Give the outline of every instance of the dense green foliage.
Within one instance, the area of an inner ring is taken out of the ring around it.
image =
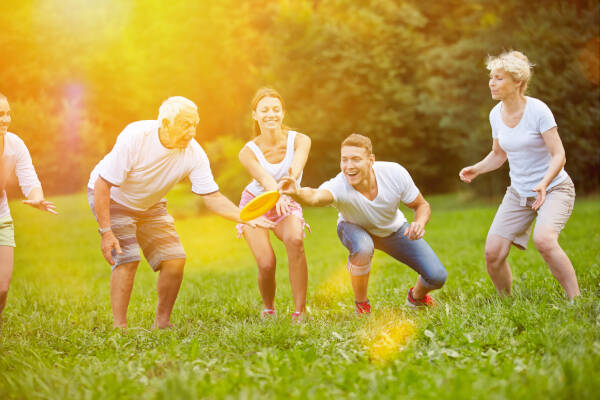
[[[15,271],[0,336],[0,399],[159,399],[192,398],[227,399],[283,398],[290,399],[387,399],[410,398],[435,399],[594,399],[600,388],[600,237],[597,228],[600,211],[599,198],[580,199],[560,241],[576,267],[583,296],[571,305],[535,250],[513,251],[509,257],[515,281],[514,298],[498,298],[484,269],[483,250],[485,235],[497,204],[475,203],[461,196],[429,197],[434,213],[425,236],[449,271],[448,283],[434,295],[440,304],[439,308],[416,313],[404,307],[406,291],[416,278],[416,273],[382,253],[376,251],[369,295],[375,311],[369,319],[354,318],[350,283],[344,267],[347,253],[335,234],[336,212],[331,208],[305,210],[312,230],[305,240],[309,267],[309,322],[301,326],[290,326],[291,298],[284,247],[276,240],[274,244],[278,262],[276,306],[281,317],[271,323],[261,321],[255,262],[243,240],[236,239],[233,224],[214,216],[196,217],[193,208],[196,197],[180,187],[169,196],[169,206],[188,255],[183,285],[172,317],[177,328],[162,332],[149,331],[156,305],[155,276],[145,262],[139,266],[129,311],[130,330],[126,335],[112,330],[109,296],[109,268],[101,256],[95,224],[82,194],[54,199],[63,215],[59,218],[13,203],[17,242]],[[381,327],[411,320],[416,332],[384,362],[377,361],[368,340]]]
[[[304,181],[316,185],[337,172],[337,150],[341,139],[354,130],[374,138],[378,159],[398,161],[410,170],[424,193],[453,190],[460,184],[456,178],[459,168],[482,158],[492,146],[487,116],[493,105],[487,86],[486,56],[513,48],[525,52],[536,65],[529,94],[546,102],[554,112],[568,156],[567,170],[573,177],[579,191],[597,191],[600,177],[599,1],[530,0],[524,8],[522,1],[462,0],[431,1],[273,0],[171,1],[148,1],[6,0],[0,16],[1,79],[0,92],[7,94],[14,110],[11,130],[22,136],[31,149],[43,182],[49,190],[67,192],[82,188],[93,165],[107,152],[124,126],[135,120],[156,118],[157,107],[165,97],[176,94],[190,97],[200,106],[201,122],[198,139],[208,150],[216,176],[237,177],[234,181],[218,178],[228,196],[237,197],[248,177],[237,161],[237,150],[250,136],[249,101],[257,88],[268,84],[279,90],[287,101],[287,124],[312,136],[313,146]],[[496,193],[507,180],[507,173],[499,173],[474,184],[481,194]]]

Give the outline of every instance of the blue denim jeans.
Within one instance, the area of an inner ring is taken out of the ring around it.
[[[349,262],[355,265],[367,265],[371,260],[375,249],[381,250],[401,262],[407,265],[419,274],[422,284],[429,289],[438,289],[446,282],[447,274],[445,268],[427,242],[423,239],[411,240],[403,235],[409,225],[405,223],[398,231],[386,237],[380,237],[373,235],[358,225],[343,221],[337,225],[337,232],[341,241],[349,251]]]

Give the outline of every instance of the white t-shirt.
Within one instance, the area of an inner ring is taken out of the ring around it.
[[[508,157],[511,185],[522,197],[534,197],[537,193],[532,191],[543,179],[548,169],[551,159],[551,155],[544,141],[542,134],[557,125],[551,111],[547,105],[538,99],[526,96],[526,103],[523,115],[519,123],[514,128],[510,128],[503,123],[501,116],[501,108],[503,103],[499,102],[491,111],[489,117],[493,138],[498,139],[500,147],[505,151]],[[565,170],[561,170],[549,185],[548,189],[560,183],[568,176]]]
[[[192,184],[192,191],[197,194],[207,194],[217,191],[218,187],[213,178],[208,159],[204,151],[193,138],[185,149],[169,149],[163,146],[159,139],[158,132],[158,123],[155,119],[135,122],[129,125],[120,133],[112,150],[96,165],[91,174],[88,186],[92,190],[99,175],[112,184],[110,196],[112,200],[129,208],[142,211],[148,209],[160,201],[174,185],[188,176]]]
[[[4,171],[5,177],[4,181],[6,182],[10,173],[14,170],[23,194],[27,197],[33,188],[42,187],[35,171],[29,152],[24,142],[15,134],[7,132],[5,136],[4,151],[3,155],[4,163]],[[11,217],[7,199],[6,193],[4,189],[0,195],[0,218],[4,218]]]
[[[375,236],[384,237],[395,233],[407,221],[404,215],[398,208],[400,202],[407,204],[413,202],[420,193],[407,170],[399,164],[392,162],[375,161],[373,166],[378,188],[378,194],[373,201],[369,200],[348,183],[342,171],[332,179],[323,183],[319,188],[329,190],[334,197],[333,206],[337,208],[339,212],[338,222],[345,221],[361,226]]]
[[[284,158],[281,162],[273,164],[267,161],[259,147],[252,141],[245,144],[255,155],[260,165],[277,181],[289,174],[289,169],[292,162],[295,151],[294,150],[295,139],[297,134],[295,131],[288,131],[286,153]],[[265,189],[255,178],[250,184],[246,186],[245,190],[247,190],[255,196],[259,195],[267,191]],[[302,177],[302,171],[297,181],[297,185],[300,185]]]

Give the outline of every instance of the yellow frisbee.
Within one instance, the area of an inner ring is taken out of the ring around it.
[[[248,221],[256,218],[264,214],[274,207],[280,197],[280,193],[275,190],[273,191],[268,191],[256,197],[246,204],[242,209],[240,214],[240,218],[244,221]]]

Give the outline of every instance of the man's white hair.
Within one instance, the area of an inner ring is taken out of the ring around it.
[[[501,68],[509,74],[514,80],[523,82],[520,88],[521,95],[523,94],[527,88],[528,82],[531,76],[531,68],[535,65],[530,63],[526,55],[518,51],[510,51],[504,52],[497,56],[489,56],[487,60],[487,69],[491,71],[495,69]]]
[[[191,111],[197,113],[198,109],[194,102],[182,96],[174,96],[170,97],[163,102],[159,108],[158,119],[160,125],[165,118],[172,124],[176,116],[182,111],[186,110]]]

